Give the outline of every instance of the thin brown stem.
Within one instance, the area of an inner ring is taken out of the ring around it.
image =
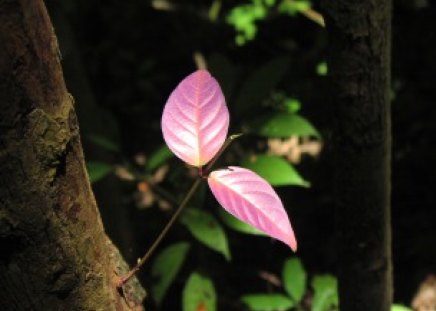
[[[230,136],[225,142],[221,148],[214,157],[208,165],[204,171],[202,167],[199,168],[199,176],[193,184],[174,214],[173,215],[162,231],[143,257],[140,260],[134,268],[125,275],[120,278],[116,288],[120,288],[128,282],[140,269],[150,257],[153,253],[162,240],[166,235],[193,195],[203,179],[206,178],[209,171],[213,166],[218,159],[227,148],[233,140],[241,136],[243,134],[236,134]]]
[[[198,178],[193,184],[178,208],[169,221],[157,238],[145,254],[133,269],[132,269],[125,275],[121,277],[117,285],[118,288],[120,288],[130,280],[139,270],[149,258],[165,236],[180,214],[186,206],[200,184],[202,180],[201,178]]]
[[[202,173],[203,175],[207,176],[207,175],[210,171],[216,162],[227,148],[234,140],[243,135],[243,133],[237,133],[239,134],[230,135],[227,139],[223,145],[217,153],[212,159],[210,163],[208,164],[206,168]]]

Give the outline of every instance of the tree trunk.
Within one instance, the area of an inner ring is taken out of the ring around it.
[[[0,298],[2,310],[140,310],[144,293],[135,279],[124,298],[116,291],[117,274],[123,274],[127,267],[117,251],[105,234],[86,173],[72,97],[67,92],[61,70],[57,42],[42,0],[0,0],[0,250]]]
[[[338,200],[336,214],[340,307],[341,311],[386,311],[390,309],[392,294],[392,280],[390,214],[390,179],[391,141],[390,118],[390,52],[391,30],[391,0],[325,0],[327,32],[329,37],[328,62],[331,81],[331,98],[334,112],[335,126],[334,144],[337,163],[336,187]]]

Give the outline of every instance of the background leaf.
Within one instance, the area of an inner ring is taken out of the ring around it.
[[[231,98],[233,93],[233,88],[235,84],[237,76],[238,70],[230,61],[224,54],[213,53],[208,60],[208,67],[210,71],[220,84],[221,87],[224,94],[227,99]]]
[[[234,216],[260,230],[290,246],[292,250],[296,251],[297,245],[294,233],[287,214],[280,199],[272,187],[262,178],[250,170],[239,167],[231,166],[226,169],[217,170],[210,173],[208,179],[208,183],[213,194],[222,207]]]
[[[86,136],[88,140],[95,144],[107,150],[114,152],[120,152],[120,148],[118,144],[108,138],[107,137],[95,134],[90,134]]]
[[[395,304],[391,306],[391,311],[413,311],[412,309],[403,305]]]
[[[196,208],[188,208],[183,213],[180,220],[182,224],[184,224],[195,238],[199,241],[213,250],[223,254],[227,261],[231,259],[230,251],[228,245],[227,237],[224,230],[214,216],[207,212]]]
[[[339,301],[337,287],[337,281],[335,277],[330,275],[323,275],[319,276],[315,276],[312,281],[312,286],[314,290],[314,295],[312,301],[312,311],[330,311],[332,306],[337,306]]]
[[[288,69],[289,61],[288,57],[278,57],[266,63],[258,69],[250,76],[248,78],[242,86],[240,91],[236,99],[234,110],[239,116],[249,113],[254,107],[259,107],[260,102],[265,99],[282,79]]]
[[[181,243],[176,243],[169,246],[159,253],[154,262],[151,271],[152,278],[157,280],[152,287],[152,295],[157,305],[160,305],[168,289],[182,266],[190,247],[189,243],[185,242],[179,242]]]
[[[224,96],[218,83],[206,70],[197,70],[181,81],[171,94],[165,105],[161,122],[161,126],[165,142],[175,155],[187,163],[193,166],[201,166],[208,162],[218,151],[225,141],[227,135],[229,123],[229,113],[225,101]]]
[[[202,310],[209,311],[216,311],[216,294],[213,282],[208,278],[198,273],[194,272],[190,276],[184,288],[182,295],[183,303],[183,311],[198,311]]]
[[[241,221],[228,212],[224,209],[220,207],[219,209],[218,207],[218,213],[222,221],[230,228],[234,230],[242,233],[256,235],[260,235],[265,236],[266,234],[259,230],[258,230],[249,224]]]
[[[309,187],[310,183],[303,179],[300,175],[290,163],[285,160],[281,157],[272,155],[257,155],[246,158],[241,165],[253,171],[258,174],[272,185],[275,186],[295,185],[298,186]]]
[[[281,311],[288,310],[294,306],[294,302],[287,297],[283,295],[279,294],[252,294],[250,295],[246,295],[240,298],[252,311]]]
[[[174,156],[174,155],[171,151],[166,145],[163,145],[160,147],[151,154],[147,162],[146,163],[146,168],[148,171],[152,171],[160,166],[166,161]]]
[[[249,128],[255,133],[264,137],[269,137],[286,138],[292,136],[313,136],[321,139],[321,135],[309,121],[300,115],[286,112],[277,112],[260,118],[249,124]]]
[[[306,285],[307,277],[306,272],[302,264],[300,259],[295,257],[289,259],[285,261],[282,273],[282,278],[284,287],[287,292],[297,304],[302,300],[306,290]]]
[[[95,183],[109,174],[113,171],[113,166],[102,162],[93,161],[89,161],[85,163],[87,164],[86,165],[89,177],[91,183]]]

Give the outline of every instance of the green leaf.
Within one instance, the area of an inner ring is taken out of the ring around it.
[[[211,311],[216,311],[216,294],[213,282],[208,278],[203,276],[198,273],[194,272],[190,276],[183,290],[182,296],[183,311],[198,311],[202,310]]]
[[[240,299],[253,311],[281,311],[288,310],[294,306],[294,302],[287,297],[283,295],[279,294],[252,294],[250,295],[245,295]]]
[[[403,305],[395,304],[394,303],[391,307],[391,311],[413,311],[412,309],[407,307]]]
[[[255,155],[248,158],[242,161],[242,166],[252,170],[268,181],[271,185],[276,186],[293,185],[305,187],[309,187],[310,183],[302,178],[292,165],[282,158],[278,156],[270,155]]]
[[[303,117],[297,114],[283,112],[266,115],[266,116],[259,118],[249,124],[249,129],[260,136],[267,137],[286,138],[292,136],[313,136],[321,139],[321,135],[309,121]]]
[[[102,162],[90,161],[89,160],[86,164],[87,169],[89,177],[91,183],[95,183],[109,174],[113,171],[113,166],[110,165]]]
[[[282,79],[286,72],[289,64],[289,59],[286,57],[279,57],[281,58],[276,58],[266,63],[257,70],[250,76],[248,78],[242,86],[240,91],[236,99],[234,110],[240,117],[248,112],[252,111],[253,107],[259,106],[260,102],[266,98]]]
[[[307,0],[297,0],[289,1],[285,0],[279,5],[278,9],[280,13],[286,13],[292,16],[293,16],[300,12],[305,11],[311,8],[311,2]]]
[[[284,102],[284,106],[287,112],[291,114],[296,114],[301,108],[301,103],[298,99],[292,98],[286,98]]]
[[[306,290],[306,285],[307,277],[306,272],[299,258],[294,258],[287,259],[284,265],[282,273],[282,278],[285,289],[295,302],[298,303],[302,300]]]
[[[330,275],[321,275],[319,276],[315,276],[312,281],[312,286],[314,290],[314,295],[312,301],[312,311],[330,311],[330,307],[337,306],[339,301],[337,287],[337,281],[335,277]]]
[[[194,237],[199,241],[213,250],[223,254],[226,259],[230,261],[231,257],[226,235],[224,230],[215,218],[214,216],[207,212],[196,208],[190,208],[185,210],[180,219],[181,223],[185,225]]]
[[[225,210],[219,206],[218,210],[218,214],[223,222],[230,228],[236,231],[247,234],[257,235],[261,235],[266,236],[266,234],[262,232],[250,225],[241,221],[229,213]]]
[[[87,139],[96,145],[97,145],[109,151],[116,152],[120,152],[120,148],[119,145],[108,138],[100,135],[94,134],[89,134],[88,136],[87,134]]]
[[[151,154],[146,164],[146,168],[148,171],[152,171],[157,168],[161,165],[167,160],[173,157],[174,155],[170,149],[165,145],[163,145],[160,147]]]
[[[323,76],[327,75],[328,71],[328,67],[326,62],[322,62],[318,64],[316,68],[316,71],[319,76]]]
[[[175,277],[179,271],[188,253],[190,247],[189,243],[185,242],[180,242],[169,246],[159,253],[159,254],[154,261],[151,271],[151,275],[156,281],[152,287],[152,295],[157,305],[160,305],[168,289],[172,283]]]

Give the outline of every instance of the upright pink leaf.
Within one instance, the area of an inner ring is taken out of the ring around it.
[[[286,212],[280,199],[274,190],[264,179],[247,169],[232,166],[227,169],[218,170],[211,172],[208,178],[208,182],[211,190],[222,207],[234,216],[258,229],[290,246],[294,252],[297,248],[297,244],[293,230]]]
[[[164,138],[168,146],[174,153],[174,154],[187,163],[194,166],[201,166],[210,161],[220,148],[226,139],[229,123],[229,114],[222,91],[217,81],[205,70],[198,70],[183,79],[170,96],[165,106],[162,118],[162,129]]]

